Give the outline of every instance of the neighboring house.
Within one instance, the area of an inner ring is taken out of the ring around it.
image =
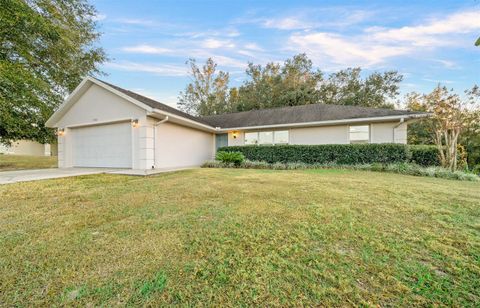
[[[204,117],[196,117],[180,111],[151,99],[88,76],[73,92],[47,122],[48,127],[58,128],[58,155],[59,167],[103,167],[145,169],[155,168],[159,169],[198,166],[205,161],[213,158],[217,148],[221,146],[252,144],[306,144],[353,143],[406,143],[407,135],[407,123],[429,115],[424,113],[396,110],[319,104],[242,112]]]
[[[0,144],[0,153],[3,154],[20,155],[43,156],[49,156],[56,155],[56,145],[44,144],[35,141],[27,140],[18,140],[20,141],[15,141],[9,146],[4,145]]]

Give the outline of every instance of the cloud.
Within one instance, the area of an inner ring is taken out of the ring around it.
[[[134,72],[138,72],[151,73],[156,75],[165,76],[184,76],[188,75],[186,67],[182,66],[166,64],[160,65],[131,62],[124,61],[117,63],[111,62],[104,64],[108,67],[113,69]]]
[[[447,68],[451,69],[458,68],[458,65],[454,61],[438,59],[432,59],[432,61],[442,64],[445,68]]]
[[[289,41],[289,45],[294,47],[289,48],[300,52],[305,52],[317,63],[324,63],[327,61],[334,66],[342,67],[347,66],[359,66],[368,67],[383,62],[387,59],[393,57],[407,54],[412,51],[408,47],[396,46],[392,46],[381,44],[375,44],[364,39],[360,40],[331,33],[318,32],[309,34],[295,34],[290,37]]]
[[[171,53],[172,51],[173,50],[167,48],[157,47],[145,44],[141,45],[137,45],[137,46],[126,47],[122,48],[123,51],[132,53],[149,54],[162,54]]]
[[[208,41],[205,45],[205,41],[201,42],[197,42],[198,47],[190,44],[180,44],[167,48],[144,44],[140,45],[124,47],[120,49],[128,53],[141,54],[147,54],[166,55],[178,57],[185,59],[192,58],[202,61],[208,58],[212,58],[217,63],[221,66],[244,69],[247,65],[248,60],[240,59],[234,57],[213,52],[212,49],[221,49],[221,47],[232,48],[228,43],[217,41]],[[137,64],[134,67],[132,63],[125,62],[122,65],[111,63],[112,67],[127,69],[128,68],[148,72],[146,71],[154,72]],[[158,73],[163,72],[169,72],[168,67],[162,66],[157,67]],[[232,52],[237,55],[243,55],[239,50],[233,50]],[[253,53],[248,55],[253,56]]]
[[[425,50],[432,51],[439,47],[452,45],[457,46],[462,34],[474,33],[480,31],[480,11],[462,11],[436,19],[432,19],[416,26],[407,26],[395,28],[371,27],[352,35],[343,35],[336,32],[315,32],[311,31],[292,33],[289,38],[287,50],[298,52],[306,52],[316,63],[329,64],[334,67],[355,66],[372,67],[384,63],[391,58],[413,54],[418,56]],[[444,60],[435,60],[449,68],[455,67],[455,63]],[[426,47],[421,49],[418,47]]]
[[[363,22],[368,19],[377,12],[373,9],[365,10],[352,7],[327,7],[325,8],[314,8],[299,10],[297,10],[288,15],[270,17],[256,16],[254,15],[236,19],[233,23],[242,24],[256,24],[265,28],[283,30],[287,31],[294,30],[304,30],[329,27],[343,27]]]
[[[425,81],[438,84],[451,84],[456,83],[455,81],[442,79],[423,78],[421,79],[424,81]]]
[[[208,49],[230,48],[234,48],[235,46],[235,44],[229,40],[223,40],[211,38],[210,38],[201,42],[201,46]]]
[[[401,42],[417,46],[435,47],[455,44],[455,40],[446,39],[446,35],[451,38],[451,34],[462,34],[476,32],[480,31],[480,10],[466,11],[458,12],[442,18],[432,19],[426,23],[415,26],[405,26],[400,28],[386,29],[379,28],[367,29],[371,34],[374,40],[396,42]]]
[[[129,25],[148,26],[152,26],[157,24],[155,21],[143,19],[127,18],[121,18],[115,20],[116,22]]]
[[[247,44],[243,45],[244,48],[249,50],[256,51],[265,51],[255,43],[245,43]]]
[[[210,57],[217,63],[222,66],[237,68],[246,68],[247,66],[247,62],[245,61],[236,59],[231,57],[220,55],[214,55]]]
[[[271,28],[284,30],[288,30],[305,29],[313,27],[313,26],[310,22],[303,20],[298,19],[300,18],[294,17],[283,17],[285,18],[281,18],[267,19],[262,22],[262,25],[267,28]]]

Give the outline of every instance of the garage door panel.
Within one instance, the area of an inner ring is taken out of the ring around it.
[[[132,168],[132,149],[131,126],[129,122],[112,124],[78,128],[72,130],[73,138],[73,162],[75,167],[100,167],[123,168]]]

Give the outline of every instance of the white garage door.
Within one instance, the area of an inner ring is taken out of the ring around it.
[[[132,148],[131,125],[129,121],[125,123],[120,123],[85,127],[72,129],[73,143],[73,166],[78,167],[100,167],[123,168],[132,168]]]

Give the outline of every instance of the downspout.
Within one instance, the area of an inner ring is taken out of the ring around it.
[[[154,124],[154,160],[153,158],[154,162],[152,168],[153,169],[155,168],[156,164],[156,158],[157,146],[156,142],[157,128],[159,125],[164,123],[168,121],[169,119],[169,117],[167,116],[162,120],[161,120]]]
[[[394,125],[393,132],[393,143],[395,143],[395,130],[401,125],[405,122],[405,118],[401,118],[399,122],[395,127]]]

